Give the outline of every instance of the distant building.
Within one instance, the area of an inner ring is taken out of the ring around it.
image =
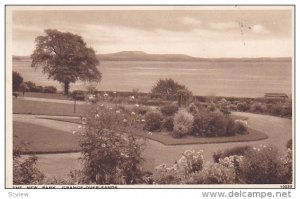
[[[265,93],[264,97],[268,99],[276,99],[285,100],[289,98],[287,94],[283,93]]]

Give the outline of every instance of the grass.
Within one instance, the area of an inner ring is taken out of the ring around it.
[[[132,128],[131,133],[135,135],[157,141],[165,145],[177,145],[198,144],[207,144],[218,143],[239,142],[257,141],[260,140],[267,139],[268,137],[267,135],[263,133],[253,129],[248,128],[248,134],[244,135],[239,135],[224,137],[202,137],[188,136],[180,138],[175,138],[170,135],[166,132],[153,132],[151,136],[146,132],[138,130],[133,129]]]
[[[20,149],[23,154],[30,154],[34,153],[38,154],[45,153],[58,153],[75,152],[79,152],[79,141],[80,137],[79,135],[57,130],[42,126],[33,124],[14,121],[13,124],[13,146],[14,150]]]
[[[67,116],[78,116],[82,115],[88,110],[89,106],[90,105],[84,104],[77,104],[76,107],[76,113],[74,113],[74,105],[72,104],[66,104],[62,103],[50,102],[34,101],[28,100],[14,99],[13,102],[13,114],[27,114],[46,115]]]
[[[60,93],[48,93],[32,92],[25,92],[24,98],[25,97],[42,98],[50,99],[67,100],[68,100],[68,97],[67,96]],[[18,92],[22,98],[23,94],[22,92]]]
[[[254,129],[248,128],[248,134],[244,135],[239,135],[224,137],[209,137],[211,138],[206,137],[202,137],[188,136],[181,138],[175,138],[171,136],[168,132],[153,132],[151,136],[148,132],[138,129],[129,129],[128,132],[133,134],[137,136],[157,141],[165,145],[174,145],[197,144],[205,144],[218,143],[239,142],[256,141],[266,139],[269,137],[267,135]],[[40,118],[60,121],[69,122],[77,124],[81,124],[81,120],[78,118],[66,118],[44,117],[40,117]],[[235,116],[235,119],[245,119],[246,117]]]

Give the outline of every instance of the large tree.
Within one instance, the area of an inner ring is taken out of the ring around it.
[[[96,67],[99,63],[97,58],[93,49],[88,47],[84,41],[81,36],[67,32],[61,32],[57,30],[49,29],[45,30],[46,36],[38,36],[35,41],[36,41],[36,46],[34,51],[31,56],[32,60],[31,67],[43,67],[43,73],[48,74],[48,78],[51,78],[63,84],[64,88],[64,93],[68,95],[70,84],[78,80],[85,81],[95,81],[99,82],[102,76],[101,72]]]

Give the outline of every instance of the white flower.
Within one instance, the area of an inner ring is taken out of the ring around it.
[[[113,93],[116,94],[118,92],[114,91]]]
[[[80,125],[78,125],[78,129],[81,129],[83,127]]]
[[[148,135],[152,136],[153,133],[149,131],[148,134]]]
[[[145,119],[140,120],[143,122],[145,122]]]
[[[99,105],[102,107],[105,105],[103,104]]]
[[[101,144],[101,147],[106,147],[106,144],[102,143],[104,144]]]
[[[97,115],[96,113],[95,118],[99,118],[100,117],[98,113]]]
[[[133,96],[130,97],[132,100],[136,98]]]
[[[116,113],[118,114],[122,111],[119,110],[117,110]]]
[[[131,115],[135,115],[135,112],[131,112]]]
[[[127,119],[123,119],[123,122],[126,123],[127,121]]]
[[[135,107],[139,107],[139,104],[135,104]]]
[[[73,131],[72,134],[75,134],[76,132],[77,131]]]
[[[109,95],[106,93],[104,93],[104,97],[107,97]]]

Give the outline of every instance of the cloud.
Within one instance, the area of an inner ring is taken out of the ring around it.
[[[214,22],[210,23],[210,27],[214,29],[221,30],[226,30],[231,29],[238,28],[238,23],[231,21],[229,22]]]
[[[270,31],[263,26],[261,25],[253,25],[251,28],[252,31],[257,34],[268,34]]]
[[[291,45],[287,39],[286,41],[263,35],[269,31],[261,25],[255,25],[248,33],[252,32],[252,34],[246,34],[242,37],[239,31],[228,31],[236,27],[239,28],[238,23],[230,22],[208,23],[209,27],[196,27],[193,25],[191,30],[182,28],[182,31],[161,29],[147,30],[136,27],[123,26],[108,24],[95,25],[83,23],[73,24],[59,23],[31,26],[18,25],[14,26],[13,31],[19,39],[13,37],[13,54],[20,55],[28,55],[33,51],[34,45],[34,38],[43,33],[44,28],[55,28],[61,31],[69,31],[73,33],[81,35],[88,45],[92,47],[99,53],[108,53],[126,50],[138,50],[150,53],[167,53],[186,54],[194,56],[207,57],[250,57],[273,56],[289,56],[291,53]],[[187,24],[200,24],[201,22],[195,19],[191,20],[186,18],[183,21]],[[219,31],[221,30],[229,30],[227,31]]]
[[[180,20],[182,24],[196,26],[201,25],[201,21],[197,19],[190,17],[181,17]]]

